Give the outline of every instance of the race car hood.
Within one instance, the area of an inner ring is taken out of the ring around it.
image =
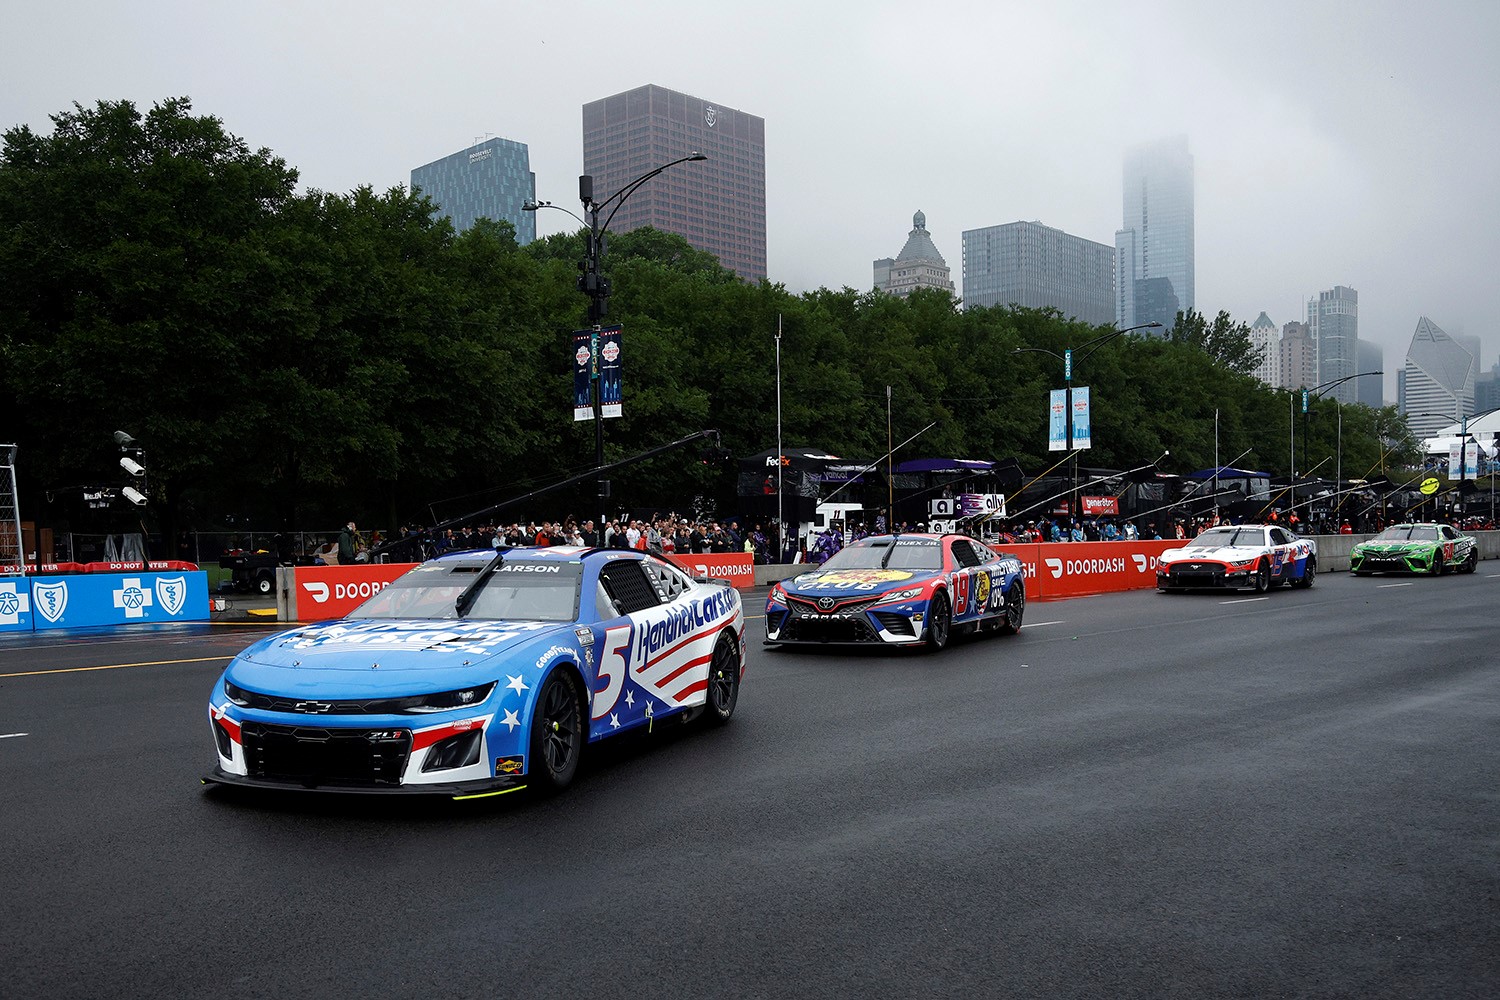
[[[230,665],[225,675],[237,685],[263,693],[286,694],[311,692],[323,695],[335,689],[339,697],[383,696],[397,689],[440,690],[448,686],[459,687],[495,673],[495,660],[517,656],[520,667],[533,665],[525,656],[535,644],[548,649],[548,643],[564,636],[570,645],[576,645],[573,623],[411,620],[340,620],[310,625],[269,637],[245,649]]]
[[[1168,550],[1158,558],[1158,563],[1166,563],[1188,561],[1222,562],[1228,564],[1240,564],[1253,560],[1265,553],[1265,548],[1248,546],[1218,546],[1198,548],[1183,548]]]
[[[880,569],[847,569],[804,573],[782,584],[789,594],[810,598],[831,597],[838,599],[863,596],[874,597],[896,589],[921,586],[940,574],[933,570]]]
[[[1375,552],[1382,553],[1398,553],[1426,551],[1439,545],[1437,541],[1419,541],[1407,540],[1405,541],[1367,541],[1359,543],[1354,547],[1354,551],[1365,553]]]

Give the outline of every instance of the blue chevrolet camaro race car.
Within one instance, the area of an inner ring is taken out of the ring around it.
[[[843,643],[856,644],[924,645],[933,651],[944,647],[955,630],[1020,631],[1025,605],[1024,571],[1017,557],[996,552],[978,540],[955,534],[901,534],[869,537],[852,543],[812,570],[774,586],[767,599],[765,642],[770,645]]]
[[[206,782],[256,787],[441,794],[458,799],[501,794],[528,786],[556,792],[572,780],[585,745],[633,729],[649,728],[669,718],[726,723],[734,712],[745,663],[744,615],[738,594],[727,582],[695,579],[673,564],[645,552],[555,547],[452,554],[422,564],[390,584],[344,619],[299,627],[259,641],[234,658],[211,691],[208,710],[218,763]]]

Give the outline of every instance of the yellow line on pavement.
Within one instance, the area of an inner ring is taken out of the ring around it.
[[[232,659],[233,653],[219,656],[171,660],[151,661],[70,668],[64,668],[8,673],[0,673],[0,678],[8,678],[78,672],[84,672],[164,665],[220,661]]]

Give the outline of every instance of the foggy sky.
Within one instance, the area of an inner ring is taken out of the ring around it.
[[[300,169],[303,185],[341,193],[366,183],[380,190],[408,183],[410,170],[492,134],[528,143],[540,198],[572,207],[581,165],[581,104],[651,82],[766,118],[769,276],[792,290],[872,286],[871,260],[898,254],[919,208],[961,291],[961,231],[1030,219],[1109,245],[1122,220],[1122,155],[1129,145],[1185,133],[1196,162],[1197,308],[1251,322],[1263,309],[1278,326],[1304,317],[1306,299],[1338,283],[1359,291],[1359,336],[1384,348],[1387,400],[1419,316],[1483,340],[1482,370],[1497,362],[1500,145],[1500,2],[1285,2],[894,2],[628,3],[217,3],[58,1],[9,10],[0,44],[0,124],[50,131],[49,115],[101,99],[133,99],[142,109],[171,96],[191,96],[195,110]],[[540,235],[573,225],[562,213],[541,213]]]

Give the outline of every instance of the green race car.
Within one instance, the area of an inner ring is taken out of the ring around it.
[[[1386,528],[1373,538],[1355,545],[1350,555],[1350,570],[1354,575],[1365,576],[1377,572],[1405,572],[1441,575],[1450,570],[1467,573],[1474,572],[1479,557],[1476,538],[1461,533],[1451,525],[1432,523],[1394,525]]]

